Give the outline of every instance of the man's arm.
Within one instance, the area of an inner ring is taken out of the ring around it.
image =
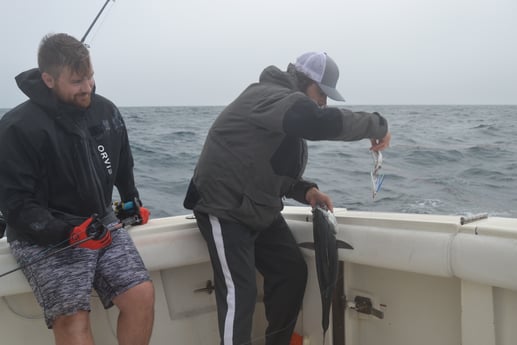
[[[318,107],[311,99],[307,98],[296,101],[293,105],[285,114],[283,122],[284,133],[310,140],[338,140],[351,141],[363,139],[382,139],[388,134],[388,124],[386,119],[377,113],[357,112],[353,112],[349,110],[331,107],[323,108]]]

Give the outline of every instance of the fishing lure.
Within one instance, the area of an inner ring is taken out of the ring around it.
[[[384,178],[384,174],[379,174],[379,170],[382,168],[383,158],[382,153],[379,151],[375,151],[371,150],[374,162],[374,165],[372,170],[370,174],[371,175],[372,189],[372,199],[375,200],[376,194],[380,191]]]

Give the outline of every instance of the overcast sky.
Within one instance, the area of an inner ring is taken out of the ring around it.
[[[121,106],[223,105],[231,101],[250,83],[256,81],[263,67],[275,65],[283,69],[305,51],[326,51],[340,66],[340,77],[338,88],[349,104],[517,104],[517,0],[217,0],[118,0],[109,4],[87,39],[90,45],[98,92]],[[0,108],[10,108],[26,99],[14,83],[14,77],[23,70],[36,66],[36,54],[40,39],[48,32],[66,32],[80,39],[106,0],[0,0]]]

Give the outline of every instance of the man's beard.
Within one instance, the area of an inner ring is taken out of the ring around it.
[[[71,95],[63,92],[60,88],[58,84],[53,90],[55,95],[61,102],[75,106],[80,108],[84,108],[84,109],[89,107],[91,103],[92,93],[79,93]]]
[[[81,108],[86,108],[90,106],[91,102],[91,93],[81,93],[83,94],[74,95],[72,104],[73,104]]]

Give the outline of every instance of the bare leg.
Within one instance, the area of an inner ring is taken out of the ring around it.
[[[94,344],[90,326],[89,315],[89,311],[80,311],[72,315],[65,315],[57,317],[53,324],[53,329],[56,345],[67,345],[71,344],[78,345],[92,345]]]
[[[113,299],[113,303],[119,308],[120,314],[118,319],[117,334],[119,345],[148,345],[150,340],[154,319],[154,288],[152,282],[147,281],[132,288]]]

